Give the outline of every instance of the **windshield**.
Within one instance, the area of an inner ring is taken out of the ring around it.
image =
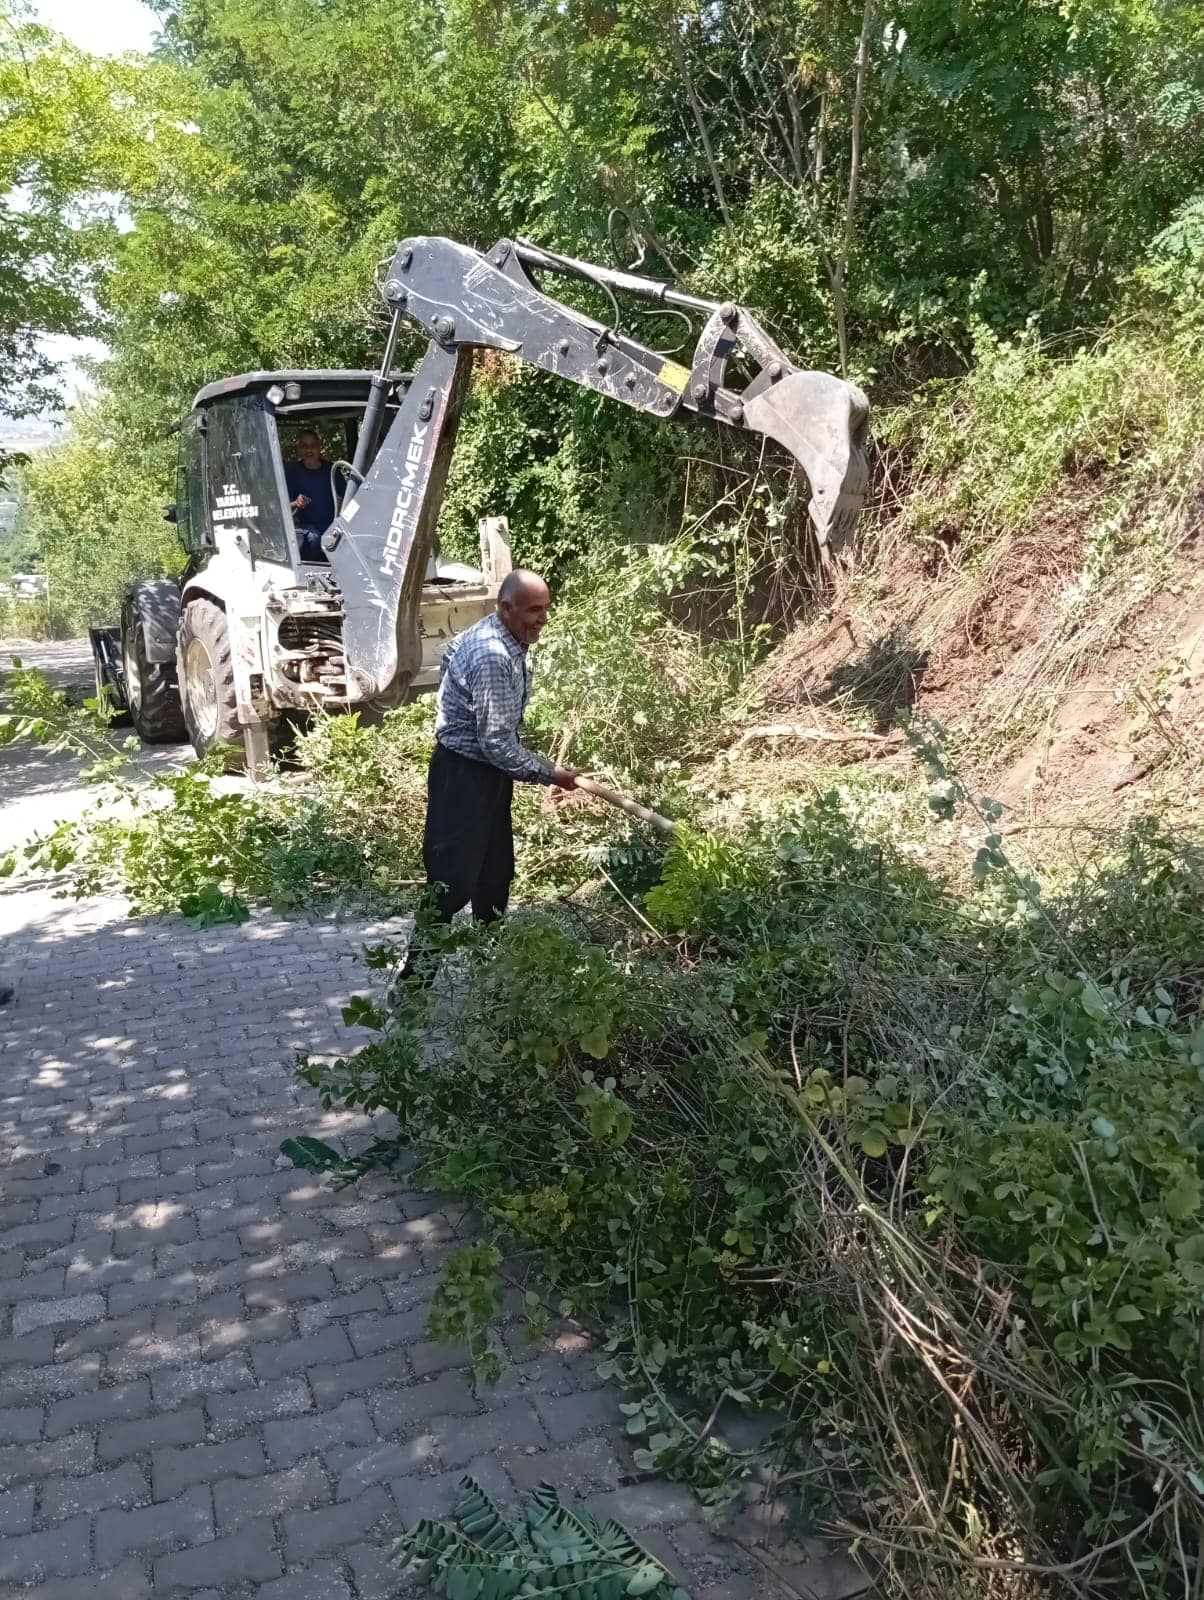
[[[212,405],[207,411],[206,444],[208,512],[214,530],[232,524],[247,529],[251,558],[286,564],[293,562],[287,532],[283,491],[273,418],[263,396],[245,394]]]

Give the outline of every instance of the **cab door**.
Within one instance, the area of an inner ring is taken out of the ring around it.
[[[274,418],[264,396],[252,394],[226,397],[205,408],[204,467],[207,521],[215,542],[224,528],[243,532],[251,561],[293,566],[296,558],[291,539],[291,520],[286,514],[285,489],[276,438]]]
[[[180,445],[178,453],[175,508],[177,531],[184,548],[190,558],[190,567],[202,566],[205,558],[215,548],[207,512],[207,498],[204,479],[203,435],[205,424],[205,414],[193,411],[185,417],[180,427]]]

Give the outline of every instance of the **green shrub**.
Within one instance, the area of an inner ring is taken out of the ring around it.
[[[1172,222],[1152,240],[1147,264],[1136,273],[1138,282],[1151,289],[1168,303],[1176,314],[1198,328],[1204,320],[1204,194],[1197,194],[1181,206]]]
[[[708,558],[685,540],[668,545],[591,560],[559,598],[535,656],[535,684],[527,720],[532,736],[550,750],[567,738],[567,761],[589,770],[598,768],[640,782],[657,779],[662,784],[687,763],[717,748],[723,736],[723,708],[736,683],[737,656],[722,645],[707,646],[669,615],[669,601],[695,571],[709,564]]]
[[[516,917],[498,936],[459,935],[454,978],[421,997],[355,1057],[303,1069],[326,1101],[390,1108],[418,1155],[420,1181],[467,1196],[506,1238],[534,1251],[561,1307],[605,1325],[643,1467],[674,1471],[721,1501],[753,1459],[714,1441],[703,1426],[722,1400],[772,1411],[778,1467],[806,1484],[809,1504],[860,1530],[860,1545],[914,1593],[916,1569],[949,1573],[951,1594],[992,1593],[982,1559],[1076,1562],[1075,1579],[1136,1597],[1193,1568],[1204,1509],[1198,1335],[1204,1289],[1204,1118],[1198,1112],[1204,1041],[1198,1006],[1204,908],[1194,846],[1140,828],[1094,864],[1089,880],[1041,902],[989,844],[975,891],[958,895],[888,839],[866,835],[832,794],[759,821],[738,838],[678,830],[644,910],[617,941],[544,913]],[[939,1510],[954,1481],[957,1512]]]
[[[905,522],[921,533],[957,534],[973,544],[1027,531],[1036,512],[1059,485],[1111,472],[1120,483],[1145,483],[1191,441],[1200,416],[1194,358],[1168,340],[1118,335],[1096,346],[1083,345],[1065,358],[1044,347],[1033,332],[1005,341],[979,327],[972,366],[964,377],[935,384],[926,395],[885,421],[884,434],[902,444],[912,458],[912,477],[903,510]]]

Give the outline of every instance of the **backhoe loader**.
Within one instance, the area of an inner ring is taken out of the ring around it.
[[[212,383],[199,392],[181,426],[176,521],[188,557],[182,578],[135,583],[126,592],[119,627],[92,630],[98,688],[148,742],[189,739],[199,755],[219,746],[258,773],[268,761],[274,735],[286,721],[316,710],[386,709],[437,683],[439,660],[448,638],[490,611],[510,562],[505,519],[485,520],[480,570],[445,562],[436,550],[436,525],[476,349],[494,349],[665,421],[703,420],[775,439],[792,455],[810,482],[810,517],[821,545],[848,538],[865,495],[868,405],[861,391],[839,378],[796,368],[748,311],[734,304],[709,301],[640,275],[585,263],[521,241],[502,240],[483,253],[445,238],[423,235],[401,243],[379,282],[390,324],[379,371],[250,372]],[[291,510],[282,442],[301,425],[334,449],[341,438],[348,458],[330,467],[334,520],[325,529],[305,528]],[[689,366],[641,344],[621,327],[621,294],[703,323]],[[608,324],[554,298],[539,285],[549,275],[581,280],[603,291],[614,313]],[[396,345],[408,318],[430,339],[416,374],[394,371]],[[752,379],[734,381],[737,362]]]

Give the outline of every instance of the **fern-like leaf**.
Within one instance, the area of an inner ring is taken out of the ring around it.
[[[328,1177],[333,1188],[340,1189],[349,1185],[369,1171],[392,1166],[402,1152],[401,1140],[394,1139],[377,1140],[356,1155],[345,1157],[332,1146],[312,1136],[300,1135],[283,1140],[280,1150],[296,1167]]]
[[[459,1485],[452,1508],[452,1515],[462,1534],[487,1551],[494,1555],[509,1554],[517,1557],[523,1548],[520,1540],[490,1496],[470,1477],[465,1477]]]
[[[528,1505],[528,1522],[533,1535],[550,1548],[557,1546],[578,1547],[588,1551],[588,1559],[609,1561],[642,1574],[650,1564],[661,1574],[662,1581],[669,1581],[669,1575],[650,1553],[640,1545],[614,1520],[601,1524],[586,1514],[579,1514],[564,1506],[553,1487],[545,1483],[530,1497]],[[650,1593],[648,1588],[639,1593]]]
[[[554,1487],[545,1483],[526,1501],[521,1519],[511,1522],[473,1479],[464,1478],[458,1488],[453,1508],[453,1528],[424,1519],[395,1542],[391,1559],[398,1565],[420,1564],[419,1578],[445,1600],[689,1600],[664,1567],[616,1522],[599,1523],[593,1518],[563,1506]]]

